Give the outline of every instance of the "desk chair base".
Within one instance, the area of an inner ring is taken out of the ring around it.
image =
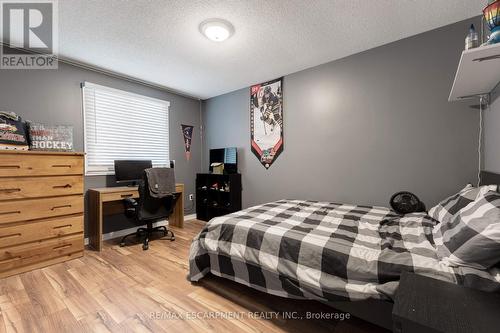
[[[171,236],[169,239],[171,241],[175,241],[175,236],[173,232],[165,227],[166,226],[150,227],[146,228],[138,228],[136,232],[128,234],[121,238],[120,247],[124,247],[126,245],[125,240],[132,236],[136,236],[137,239],[140,239],[144,237],[142,249],[144,250],[149,250],[149,240],[154,233],[159,232],[163,232],[163,237],[166,237],[170,232]]]

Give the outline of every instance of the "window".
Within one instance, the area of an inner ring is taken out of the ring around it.
[[[169,166],[169,121],[168,116],[169,102],[85,82],[83,86],[83,98],[86,163],[85,175],[101,175],[114,174],[114,160],[125,159],[139,159],[152,160],[154,166]]]

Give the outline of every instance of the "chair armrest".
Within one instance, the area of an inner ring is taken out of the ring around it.
[[[137,200],[133,198],[126,198],[124,199],[123,200],[124,204],[126,208],[132,207],[136,207],[138,204]]]
[[[125,208],[125,215],[130,218],[136,217],[137,215],[137,210],[138,204],[137,200],[136,200],[132,198],[124,198],[123,201]]]

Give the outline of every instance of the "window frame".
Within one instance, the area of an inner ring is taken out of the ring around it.
[[[89,170],[87,148],[88,150],[87,125],[86,121],[87,113],[86,106],[85,89],[87,88],[104,90],[113,93],[152,101],[152,102],[164,104],[166,108],[167,117],[166,118],[167,122],[166,126],[168,143],[167,148],[167,162],[165,165],[152,162],[154,167],[167,167],[170,160],[170,101],[151,97],[127,91],[93,83],[85,81],[81,85],[81,99],[82,103],[83,125],[84,149],[85,154],[84,165],[84,176],[100,176],[115,175],[114,169],[110,169],[104,170],[104,166],[102,169]]]

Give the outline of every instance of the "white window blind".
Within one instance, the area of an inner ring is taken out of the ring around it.
[[[114,160],[152,160],[154,166],[169,166],[169,120],[168,116],[169,102],[102,86],[86,82],[83,85],[83,103],[84,115],[86,175],[102,175],[114,173]]]
[[[232,164],[236,164],[237,162],[237,153],[236,148],[233,149],[231,148],[224,150],[225,154],[224,159],[224,163]]]

